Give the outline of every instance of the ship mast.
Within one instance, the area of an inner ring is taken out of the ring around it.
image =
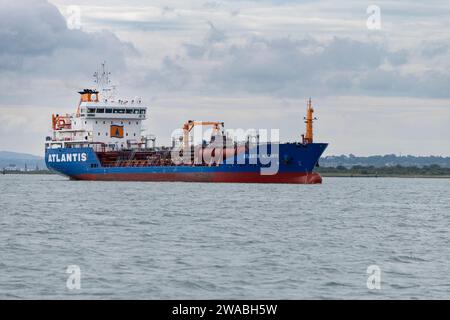
[[[306,133],[302,136],[303,144],[313,143],[313,124],[314,120],[318,120],[317,119],[313,117],[314,110],[312,106],[312,102],[310,97],[307,103],[307,111],[305,119],[306,127]]]
[[[115,86],[110,86],[111,82],[110,78],[111,72],[108,71],[106,67],[106,62],[103,62],[98,70],[93,74],[94,80],[97,86],[97,90],[101,92],[102,92],[102,97],[105,99],[113,99],[114,97]]]

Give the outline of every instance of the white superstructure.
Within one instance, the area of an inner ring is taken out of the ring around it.
[[[102,95],[99,90],[85,89],[79,92],[81,96],[79,104],[75,113],[71,114],[61,115],[57,114],[52,116],[52,136],[47,138],[46,147],[50,148],[71,147],[83,147],[90,146],[97,150],[110,151],[116,150],[146,148],[149,141],[154,141],[154,137],[150,136],[143,136],[142,121],[146,119],[147,115],[147,107],[141,104],[141,98],[136,98],[129,100],[115,100],[112,94],[110,88],[102,88]],[[104,63],[101,75],[97,71],[94,75],[98,84],[103,85],[109,83],[108,74],[104,69]]]

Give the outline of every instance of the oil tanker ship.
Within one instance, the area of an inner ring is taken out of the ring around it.
[[[323,182],[321,176],[313,171],[328,144],[313,142],[313,107],[310,99],[307,104],[306,133],[301,136],[301,142],[281,143],[277,141],[261,141],[259,133],[246,135],[244,140],[237,141],[225,131],[223,122],[213,121],[188,121],[179,129],[179,135],[172,138],[172,146],[157,148],[154,135],[146,135],[142,129],[142,121],[148,118],[148,109],[138,97],[130,100],[115,99],[114,87],[109,86],[109,74],[103,65],[94,75],[97,84],[96,89],[85,89],[80,91],[80,100],[75,113],[62,115],[56,114],[52,115],[52,134],[46,137],[45,150],[45,159],[47,167],[51,170],[76,180],[131,181],[168,181],[201,182],[258,183],[280,183],[315,184]],[[212,131],[209,139],[196,144],[191,140],[194,127],[204,127],[209,126]]]

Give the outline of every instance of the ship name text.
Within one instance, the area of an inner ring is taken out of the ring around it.
[[[87,160],[87,154],[85,153],[65,153],[61,154],[49,154],[47,160],[49,162],[86,162]]]

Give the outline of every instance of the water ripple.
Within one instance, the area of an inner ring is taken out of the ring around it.
[[[278,299],[441,299],[450,298],[448,281],[450,254],[450,207],[448,203],[449,179],[366,179],[326,178],[322,186],[159,183],[74,182],[58,176],[22,176],[0,175],[1,198],[0,233],[0,298],[7,299],[130,299],[210,299],[215,298]],[[70,291],[66,286],[68,265],[78,265],[81,270],[81,290]],[[381,290],[367,289],[367,267],[376,264],[381,270]]]

